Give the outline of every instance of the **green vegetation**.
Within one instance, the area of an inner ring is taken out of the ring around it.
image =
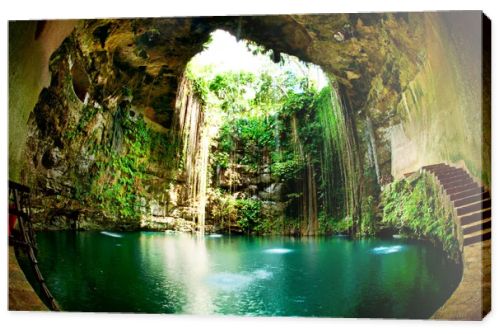
[[[325,213],[323,210],[318,217],[319,223],[319,229],[320,233],[324,235],[333,234],[342,234],[347,233],[353,224],[352,218],[346,217],[343,219],[337,219],[330,216]]]
[[[451,214],[442,201],[439,195],[438,188],[428,175],[422,175],[412,182],[403,179],[392,183],[383,190],[380,204],[383,209],[382,223],[389,227],[396,228],[402,234],[411,237],[430,239],[435,242],[442,244],[444,250],[454,259],[458,259],[459,255],[459,245],[454,233],[454,223]]]
[[[250,116],[246,118],[239,117],[232,122],[228,122],[224,123],[220,130],[219,139],[220,151],[217,157],[216,162],[225,168],[229,167],[229,163],[228,159],[231,153],[241,149],[244,153],[238,163],[244,164],[250,167],[252,171],[256,171],[262,162],[262,157],[267,155],[271,152],[275,150],[275,146],[274,130],[276,125],[273,119],[256,116]]]
[[[101,109],[90,105],[84,105],[82,109],[82,114],[79,120],[74,129],[71,130],[66,132],[66,138],[70,140],[74,139],[77,135],[82,134],[84,130],[89,123],[94,117]]]
[[[212,125],[217,127],[216,147],[211,156],[212,173],[228,170],[237,175],[236,166],[243,166],[246,173],[259,175],[265,169],[271,174],[271,183],[282,182],[287,190],[282,200],[287,206],[283,220],[259,212],[260,198],[237,200],[237,222],[247,233],[273,233],[300,227],[300,222],[309,220],[299,209],[310,200],[304,196],[305,182],[313,183],[318,194],[312,205],[318,208],[319,233],[344,233],[350,231],[353,224],[352,210],[348,210],[348,205],[352,205],[354,194],[347,200],[345,179],[351,175],[345,171],[343,165],[350,157],[338,157],[346,147],[345,130],[340,102],[331,85],[321,89],[305,75],[282,68],[278,73],[271,74],[271,68],[258,73],[230,71],[214,74],[214,69],[208,66],[200,68],[190,64],[187,72],[196,93],[202,99],[205,109],[215,121]],[[308,65],[297,63],[305,73]],[[229,190],[220,189],[220,197]],[[293,61],[285,57],[284,63]]]
[[[248,233],[260,226],[263,222],[261,213],[262,205],[261,201],[252,199],[236,199],[236,205],[238,212],[238,219],[237,223],[242,229]]]
[[[173,170],[174,146],[170,144],[170,140],[166,134],[153,131],[146,123],[141,115],[136,117],[131,116],[130,107],[127,103],[122,103],[114,113],[114,125],[115,132],[111,145],[99,145],[91,143],[91,153],[96,154],[96,160],[91,174],[81,179],[76,185],[74,195],[75,199],[96,201],[107,216],[128,220],[139,220],[141,212],[141,208],[146,204],[142,198],[147,198],[149,194],[143,186],[149,180],[148,169],[149,164],[156,163],[163,167],[166,171]],[[69,132],[68,136],[74,138],[84,131],[85,126],[102,110],[85,106],[83,110],[83,115],[74,130]]]

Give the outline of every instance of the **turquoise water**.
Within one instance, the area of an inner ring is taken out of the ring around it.
[[[350,240],[342,237],[297,239],[291,238],[208,236],[173,235],[157,232],[40,232],[38,236],[40,266],[49,287],[63,309],[69,311],[92,311],[170,313],[337,317],[367,317],[428,318],[448,298],[460,281],[460,266],[448,261],[442,252],[429,244],[396,240]]]

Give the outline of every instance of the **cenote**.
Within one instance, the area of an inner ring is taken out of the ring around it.
[[[321,15],[82,20],[61,36],[60,47],[42,51],[52,78],[31,96],[10,98],[11,102],[33,100],[33,107],[13,108],[9,120],[12,127],[9,178],[25,186],[26,212],[12,208],[9,220],[14,245],[32,245],[28,253],[32,269],[21,249],[15,251],[28,277],[33,269],[39,278],[30,281],[50,309],[67,311],[322,317],[431,318],[446,303],[461,281],[465,250],[464,229],[476,243],[479,231],[491,228],[491,221],[477,222],[478,217],[490,218],[488,183],[480,187],[475,180],[491,174],[478,147],[482,132],[479,102],[464,103],[465,99],[482,95],[463,90],[462,84],[480,82],[479,78],[454,77],[460,59],[444,41],[451,40],[445,14],[381,14]],[[12,67],[24,68],[24,56],[31,65],[32,52],[15,53],[34,41],[27,41],[11,52]],[[18,213],[29,218],[38,240],[15,225]],[[43,76],[30,71],[12,72],[12,79]],[[31,22],[32,33],[45,28],[41,23]],[[22,32],[27,27],[19,23],[8,30]],[[18,89],[14,81],[11,92],[34,90]],[[458,220],[458,210],[470,217]]]
[[[282,237],[256,237],[209,235],[202,237],[184,234],[171,235],[163,232],[39,232],[38,236],[40,269],[46,274],[46,282],[64,311],[92,311],[277,316],[421,318],[429,318],[449,296],[456,287],[461,276],[460,266],[449,260],[443,252],[428,243],[399,240],[366,239],[354,240],[343,237],[302,238]]]

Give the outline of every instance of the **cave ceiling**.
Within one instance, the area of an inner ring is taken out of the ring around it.
[[[399,100],[400,92],[414,76],[423,61],[418,49],[421,36],[421,17],[408,14],[330,14],[324,15],[237,16],[221,17],[206,17],[84,20],[76,26],[73,36],[78,42],[87,70],[93,82],[107,92],[113,92],[125,85],[132,90],[134,105],[145,108],[147,117],[168,128],[172,118],[179,81],[189,60],[202,50],[211,32],[217,29],[223,29],[242,39],[250,40],[272,50],[277,61],[281,52],[296,56],[303,60],[320,65],[331,76],[335,78],[344,98],[353,111],[390,113]]]

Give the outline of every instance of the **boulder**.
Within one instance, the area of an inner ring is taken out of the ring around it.
[[[264,200],[279,201],[282,197],[283,192],[284,188],[284,184],[282,183],[274,183],[269,186],[259,193],[259,197]]]
[[[165,214],[164,206],[160,205],[160,203],[156,200],[151,200],[149,203],[150,210],[150,214],[153,216],[164,216]]]

